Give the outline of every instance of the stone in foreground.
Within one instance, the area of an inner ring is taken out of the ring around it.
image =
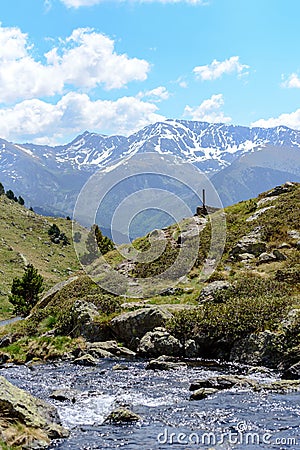
[[[15,386],[6,380],[4,377],[0,376],[0,438],[9,445],[19,446],[21,448],[40,448],[47,447],[52,439],[65,438],[69,435],[69,431],[61,426],[59,417],[55,407],[33,396],[27,392]]]

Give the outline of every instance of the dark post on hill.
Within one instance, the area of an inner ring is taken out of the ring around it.
[[[198,206],[196,210],[196,214],[197,216],[204,215],[208,215],[208,212],[206,206],[206,192],[204,188],[202,191],[202,206]]]

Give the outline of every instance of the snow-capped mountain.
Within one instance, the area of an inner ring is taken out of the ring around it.
[[[78,193],[89,176],[100,167],[104,167],[122,157],[145,152],[167,153],[178,156],[192,163],[211,176],[218,174],[219,186],[223,170],[229,168],[235,161],[235,169],[243,155],[255,153],[267,147],[281,149],[284,153],[286,148],[300,151],[300,132],[283,126],[268,129],[255,127],[253,128],[222,124],[212,124],[204,122],[177,120],[169,120],[147,126],[141,130],[129,136],[107,136],[95,133],[85,132],[77,137],[69,144],[52,147],[33,144],[14,144],[0,139],[0,153],[1,181],[5,186],[23,195],[28,205],[32,205],[36,209],[41,208],[49,213],[71,214]],[[270,163],[268,169],[272,168],[272,159],[277,157],[275,153],[269,152]]]
[[[262,146],[269,145],[281,147],[300,148],[300,132],[283,126],[268,129],[255,127],[255,128],[221,124],[212,124],[204,122],[173,120],[166,120],[146,127],[128,137],[122,136],[105,136],[100,134],[85,132],[76,138],[69,144],[57,147],[39,146],[31,144],[24,144],[18,147],[42,159],[50,160],[54,159],[57,166],[71,165],[82,170],[95,170],[95,167],[104,166],[123,156],[143,152],[154,151],[160,153],[168,153],[178,156],[195,164],[206,172],[215,172],[229,165],[232,161],[245,152],[253,151]]]

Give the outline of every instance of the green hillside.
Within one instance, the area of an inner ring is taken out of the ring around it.
[[[24,271],[24,267],[28,264],[33,264],[38,270],[44,278],[46,288],[50,287],[56,283],[65,279],[80,269],[71,238],[72,234],[72,221],[61,218],[43,217],[33,212],[13,201],[8,199],[5,195],[0,195],[0,259],[1,263],[0,272],[0,317],[1,319],[11,316],[12,307],[8,302],[8,296],[13,278],[21,276]],[[53,223],[57,225],[61,231],[65,233],[71,243],[70,245],[55,244],[51,242],[48,233],[49,228]]]

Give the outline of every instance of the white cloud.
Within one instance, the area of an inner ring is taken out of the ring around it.
[[[213,60],[211,64],[202,66],[198,66],[193,69],[193,72],[198,79],[203,80],[214,80],[220,78],[223,74],[227,74],[236,73],[240,76],[245,75],[250,66],[243,64],[241,64],[239,60],[239,56],[233,56],[228,59],[221,61]]]
[[[127,1],[125,0],[61,0],[61,1],[66,7],[71,8],[76,8],[88,6],[91,6],[106,2],[113,1],[118,2],[122,2]],[[127,0],[128,2],[129,3],[135,2],[142,3],[160,3],[167,4],[184,3],[194,5],[206,5],[208,2],[205,0]]]
[[[145,92],[140,92],[137,96],[137,98],[147,98],[151,101],[157,103],[166,100],[170,97],[170,94],[168,90],[164,86],[160,86],[158,87],[153,89]]]
[[[150,123],[166,119],[157,113],[157,106],[152,103],[142,101],[134,97],[122,97],[115,101],[105,100],[92,101],[87,94],[71,92],[61,98],[55,105],[36,99],[26,100],[12,107],[0,109],[0,136],[16,142],[25,140],[40,143],[57,143],[67,136],[73,136],[85,129],[101,132],[106,130],[112,133],[128,134],[138,130]]]
[[[172,82],[178,85],[182,88],[186,89],[188,87],[188,83],[185,78],[186,77],[181,76],[174,81]]]
[[[143,59],[130,58],[125,54],[117,54],[114,49],[114,41],[108,37],[89,29],[77,29],[58,47],[54,47],[45,55],[46,63],[34,59],[32,49],[27,34],[23,33],[17,28],[6,28],[0,26],[0,103],[4,103],[47,96],[62,93],[66,86],[71,86],[88,90],[103,85],[106,89],[121,88],[131,81],[144,81],[150,69],[149,63]]]
[[[223,111],[220,110],[224,103],[223,94],[214,94],[211,98],[204,100],[199,106],[194,108],[187,105],[184,111],[184,116],[192,119],[192,120],[209,122],[218,123],[226,123],[231,122],[232,119],[229,117],[224,115]]]
[[[300,88],[300,79],[296,73],[292,73],[286,80],[282,82],[281,86],[285,88]]]
[[[297,110],[291,113],[284,113],[275,118],[272,117],[268,119],[260,119],[252,123],[251,126],[256,127],[270,128],[272,127],[281,126],[283,125],[288,127],[294,129],[300,130],[300,109],[297,109]]]

